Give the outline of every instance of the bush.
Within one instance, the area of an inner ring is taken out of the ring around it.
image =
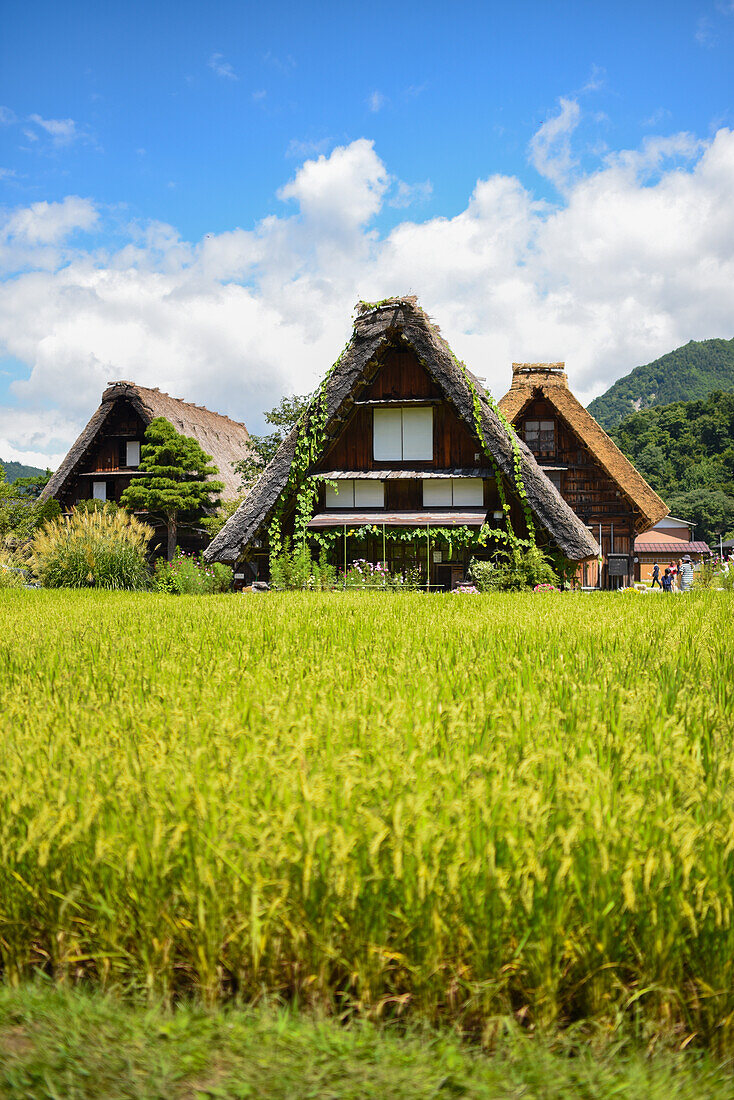
[[[693,578],[693,588],[700,590],[708,590],[718,587],[719,574],[718,569],[718,564],[711,559],[701,561],[699,567],[695,570]]]
[[[46,524],[33,540],[28,562],[43,586],[50,588],[86,588],[142,590],[150,587],[150,572],[146,557],[148,544],[154,533],[152,528],[122,510],[103,509],[95,511],[74,509],[72,513]]]
[[[187,554],[179,546],[176,550],[173,560],[169,562],[164,558],[160,558],[155,561],[153,587],[158,591],[179,595],[186,594],[210,594],[230,591],[232,583],[232,568],[221,563],[208,564],[203,562],[200,555]]]
[[[337,570],[327,561],[327,551],[323,548],[317,562],[312,556],[308,546],[293,550],[287,540],[281,553],[273,557],[270,564],[271,570],[270,587],[277,590],[298,589],[334,589],[337,585]]]
[[[559,580],[557,575],[545,554],[535,544],[525,548],[519,545],[514,545],[506,550],[498,552],[494,560],[486,561],[471,560],[469,575],[480,591],[519,591],[532,589],[539,585],[547,585],[558,586]]]

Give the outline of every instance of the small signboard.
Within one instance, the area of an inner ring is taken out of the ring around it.
[[[625,576],[629,574],[629,559],[627,555],[613,555],[609,554],[607,562],[609,576]]]

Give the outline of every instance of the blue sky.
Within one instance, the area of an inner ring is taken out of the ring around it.
[[[418,5],[327,3],[184,3],[114,4],[34,3],[6,6],[0,50],[0,191],[6,248],[0,302],[0,455],[59,455],[96,403],[100,382],[125,372],[162,387],[243,418],[255,428],[284,387],[307,389],[331,362],[348,327],[355,290],[388,293],[415,290],[468,360],[501,391],[508,356],[576,357],[578,391],[589,398],[631,367],[691,337],[728,336],[725,257],[718,257],[721,301],[691,314],[688,288],[670,284],[666,299],[644,300],[639,287],[671,278],[657,242],[639,243],[648,217],[651,234],[666,236],[667,219],[690,241],[675,211],[713,208],[716,179],[729,180],[728,136],[734,125],[734,0],[676,3],[425,3]],[[597,258],[607,297],[583,300],[589,271],[553,283],[558,263],[574,269],[590,245],[583,228],[592,201],[597,234],[603,203],[620,218],[620,239],[600,242]],[[624,317],[630,295],[640,305],[628,340],[611,340],[607,316]],[[632,265],[640,281],[623,292],[619,281]],[[710,239],[728,240],[729,222],[711,229]],[[529,260],[541,247],[545,261],[528,277]],[[521,295],[512,292],[518,277],[532,282]],[[659,200],[647,216],[645,189]],[[671,198],[684,174],[692,186]],[[59,392],[71,374],[77,383],[67,395]],[[509,254],[505,235],[520,224]],[[186,297],[186,306],[176,317],[171,304]],[[685,248],[666,262],[683,263]]]

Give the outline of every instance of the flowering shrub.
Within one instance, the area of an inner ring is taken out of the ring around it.
[[[560,592],[560,589],[552,584],[548,583],[539,583],[534,586],[533,591],[537,593],[538,592]]]
[[[421,576],[419,568],[411,568],[402,573],[391,573],[386,562],[378,562],[374,565],[365,559],[357,559],[350,564],[346,571],[340,569],[339,576],[339,584],[348,588],[375,588],[396,587],[410,589],[418,587],[421,583]]]
[[[349,587],[386,587],[390,582],[390,574],[386,562],[378,562],[374,565],[365,559],[357,559],[351,563],[346,572],[341,572],[342,581]]]
[[[220,563],[209,565],[203,562],[199,556],[185,553],[179,546],[172,561],[161,558],[155,562],[153,587],[158,591],[174,594],[208,594],[227,591],[231,588],[232,573],[231,568]]]
[[[480,594],[479,589],[475,585],[467,584],[463,584],[458,586],[451,591],[458,593],[465,594]]]

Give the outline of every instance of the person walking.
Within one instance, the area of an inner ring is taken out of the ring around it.
[[[662,581],[662,587],[663,591],[668,592],[672,592],[672,586],[673,580],[670,568],[666,568],[664,574]]]
[[[669,569],[671,577],[671,590],[674,590],[676,587],[676,579],[678,571],[678,568],[675,560],[671,560],[669,564]]]
[[[652,573],[652,581],[651,588],[653,588],[657,585],[658,587],[662,589],[662,586],[660,582],[659,571],[659,567],[658,563],[654,563]]]
[[[688,591],[692,588],[694,570],[690,557],[687,555],[683,557],[680,567],[680,585],[681,591]]]

